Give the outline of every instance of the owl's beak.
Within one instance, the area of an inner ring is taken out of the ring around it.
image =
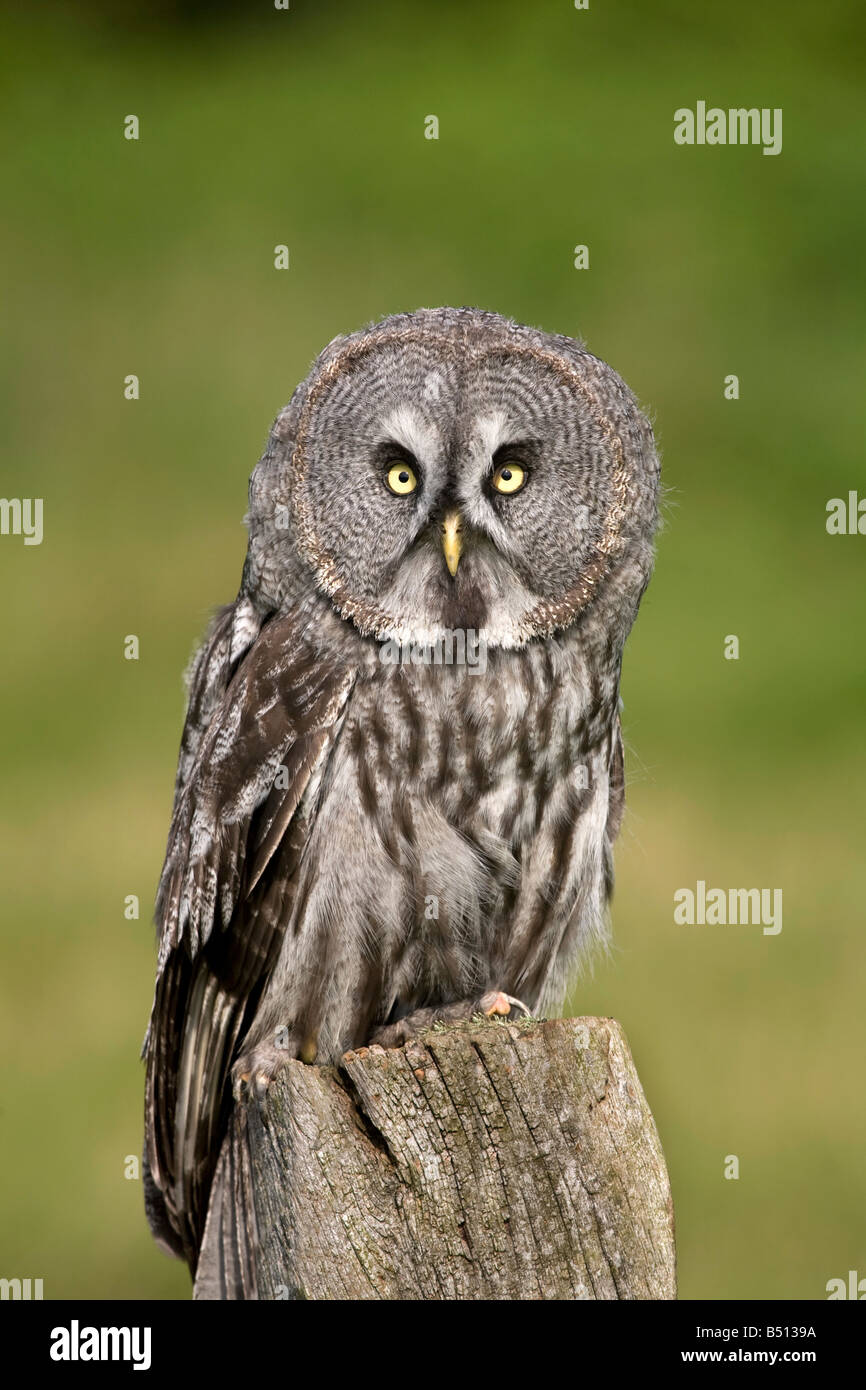
[[[447,566],[452,577],[456,575],[462,550],[462,522],[459,511],[453,510],[446,515],[442,524],[442,545]]]

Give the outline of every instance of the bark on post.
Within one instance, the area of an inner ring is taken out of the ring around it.
[[[246,1102],[258,1242],[256,1273],[259,1298],[364,1299],[670,1299],[676,1296],[673,1209],[660,1141],[621,1027],[611,1019],[585,1018],[516,1024],[479,1020],[426,1033],[418,1041],[388,1052],[364,1049],[347,1054],[338,1069],[291,1062],[272,1086],[265,1108]]]

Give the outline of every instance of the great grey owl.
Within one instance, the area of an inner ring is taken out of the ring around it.
[[[279,416],[250,482],[248,551],[238,598],[217,615],[193,665],[167,852],[157,899],[158,971],[146,1052],[146,1201],[153,1232],[195,1269],[205,1230],[222,1252],[207,1297],[255,1297],[254,1226],[245,1158],[233,1136],[233,1097],[247,1084],[261,1095],[285,1058],[330,1062],[363,1043],[397,1044],[430,1019],[522,1006],[536,1013],[560,1009],[576,961],[605,938],[605,912],[625,794],[618,691],[623,647],[651,573],[660,471],[650,427],[620,376],[571,338],[546,334],[479,310],[444,308],[397,315],[329,344]]]

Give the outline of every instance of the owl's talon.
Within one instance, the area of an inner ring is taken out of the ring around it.
[[[500,1016],[509,1017],[514,1009],[519,1009],[527,1017],[531,1016],[531,1010],[518,999],[501,991],[490,991],[480,999],[480,1011],[487,1017]]]
[[[252,1049],[236,1061],[231,1071],[233,1096],[237,1102],[253,1098],[261,1104],[265,1101],[271,1084],[287,1061],[297,1056],[297,1048],[280,1046],[270,1043],[266,1043]]]
[[[397,1048],[417,1037],[420,1033],[477,1017],[501,1017],[514,1019],[518,1015],[513,1011],[518,1010],[528,1018],[531,1014],[530,1009],[515,997],[498,990],[492,990],[484,994],[480,999],[468,1000],[433,1008],[418,1009],[397,1022],[377,1028],[372,1035],[367,1047],[390,1049]]]

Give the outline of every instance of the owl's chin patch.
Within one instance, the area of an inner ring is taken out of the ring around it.
[[[485,627],[487,619],[487,604],[481,590],[471,580],[461,584],[456,584],[443,596],[442,611],[442,622],[444,627],[450,630],[479,631]]]
[[[439,551],[430,546],[411,555],[383,591],[374,597],[353,598],[341,580],[323,587],[328,598],[341,617],[355,626],[364,638],[371,638],[389,649],[443,643],[463,636],[466,641],[489,648],[517,649],[525,646],[537,634],[530,620],[541,599],[523,584],[512,567],[499,556],[491,566],[491,553],[463,555],[457,575],[449,576]]]
[[[351,618],[364,634],[385,641],[404,643],[422,643],[442,640],[444,635],[457,632],[479,633],[487,626],[489,582],[484,572],[474,572],[470,563],[453,578],[447,573],[440,554],[421,553],[403,568],[392,585],[380,595],[376,606],[342,601],[343,594],[331,595],[343,617]]]
[[[475,556],[464,556],[456,575],[450,576],[443,563],[441,555],[437,555],[428,573],[424,596],[424,610],[431,620],[449,631],[479,631],[486,626],[488,614],[489,577],[484,566],[479,566]]]

